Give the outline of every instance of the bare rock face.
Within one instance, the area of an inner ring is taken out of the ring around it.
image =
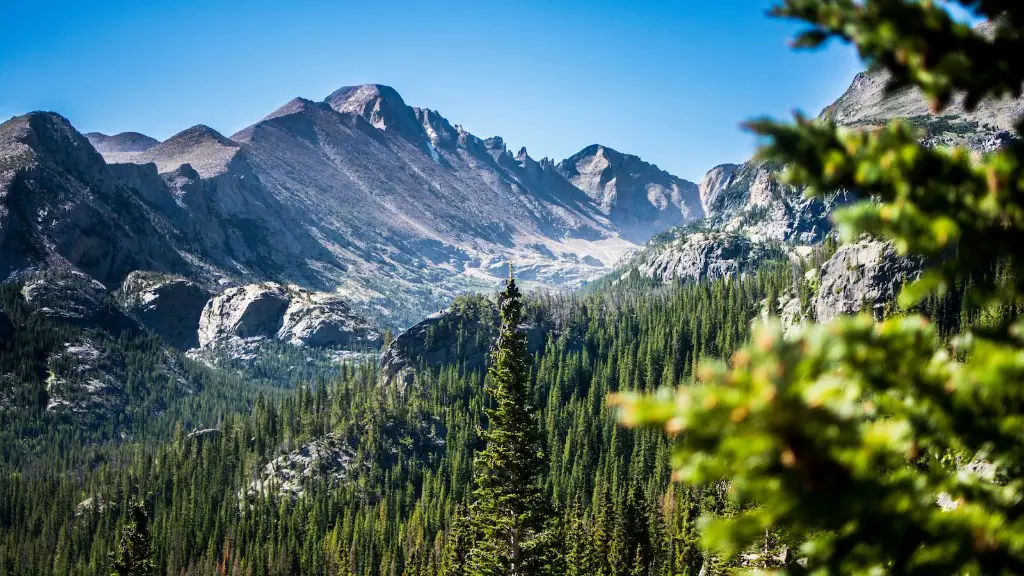
[[[106,296],[106,288],[100,283],[80,271],[68,268],[53,268],[43,272],[28,274],[22,288],[22,293],[26,301],[40,312],[49,316],[70,320],[88,320],[101,309],[101,303]]]
[[[282,325],[277,334],[277,339],[299,346],[328,347],[339,346],[359,348],[370,348],[379,346],[381,339],[380,334],[372,328],[360,317],[354,314],[346,302],[339,295],[296,290],[292,292],[291,300],[282,320]]]
[[[776,179],[782,167],[755,159],[738,166],[725,165],[714,168],[707,173],[701,184],[701,195],[708,217],[707,221],[711,227],[730,232],[739,232],[756,241],[784,242],[803,244],[820,242],[832,227],[829,217],[834,208],[852,199],[852,195],[836,193],[823,200],[805,197],[802,189],[783,184]]]
[[[199,318],[198,341],[200,346],[207,347],[228,343],[265,341],[274,339],[299,346],[366,348],[380,345],[380,334],[363,319],[352,312],[346,303],[335,294],[313,292],[294,286],[285,286],[272,281],[229,288],[208,301]]]
[[[200,345],[205,347],[229,338],[273,338],[281,328],[284,314],[288,307],[288,293],[285,287],[279,284],[269,282],[229,288],[209,301],[204,308],[201,315],[198,330],[198,340]]]
[[[697,185],[669,174],[635,156],[624,154],[601,145],[592,145],[560,163],[557,169],[568,181],[584,192],[600,206],[602,212],[629,237],[642,243],[654,232],[658,232],[700,217],[704,214]]]
[[[168,343],[182,350],[198,346],[197,332],[202,311],[211,297],[211,293],[197,284],[184,278],[151,272],[135,271],[128,276],[121,288],[121,298],[124,308],[133,315],[145,326],[160,336]]]
[[[76,131],[67,120],[57,114],[36,112],[0,123],[0,279],[26,270],[58,265],[74,267],[108,286],[119,284],[132,269],[182,270],[188,266],[170,245],[166,234],[155,226],[138,194],[118,183],[104,161],[87,139]]]
[[[803,323],[805,319],[802,311],[800,297],[790,295],[780,298],[781,307],[779,315],[783,328],[788,332],[793,328]]]
[[[401,333],[394,340],[383,352],[380,363],[383,382],[385,386],[396,384],[403,387],[414,384],[414,368],[434,369],[459,362],[468,370],[483,370],[486,366],[491,349],[498,335],[499,323],[497,308],[492,302],[481,298],[459,303],[447,310],[432,315]],[[526,334],[529,354],[536,353],[543,348],[547,334],[554,329],[554,325],[546,322],[532,321],[520,327]]]
[[[635,268],[641,275],[667,282],[675,280],[688,281],[723,278],[741,273],[773,255],[773,251],[740,235],[731,233],[702,231],[683,235],[672,241],[640,253],[635,258]]]
[[[705,214],[709,214],[718,197],[732,182],[734,176],[739,166],[735,164],[723,164],[713,168],[707,172],[698,186],[700,201]]]
[[[351,448],[335,435],[329,434],[322,438],[311,441],[295,450],[280,456],[268,462],[260,472],[258,477],[250,483],[247,495],[253,497],[260,495],[279,495],[299,496],[303,493],[307,482],[325,482],[335,486],[345,480],[351,467],[355,465],[355,456]],[[245,491],[239,496],[246,496]]]
[[[80,271],[65,264],[61,264],[45,269],[32,271],[19,275],[18,279],[22,282],[22,295],[27,303],[34,309],[34,313],[46,316],[79,326],[91,328],[101,328],[115,334],[127,330],[136,330],[138,325],[116,307],[103,284]]]
[[[812,303],[816,321],[826,322],[842,314],[851,314],[869,310],[877,317],[881,316],[886,303],[893,301],[898,295],[902,285],[916,277],[918,268],[915,263],[900,257],[890,243],[863,238],[855,243],[844,245],[821,268],[818,290]]]

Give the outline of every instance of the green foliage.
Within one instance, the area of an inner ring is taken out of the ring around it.
[[[874,198],[838,211],[834,217],[845,240],[866,232],[892,241],[901,253],[922,256],[931,264],[922,279],[904,289],[900,304],[923,311],[940,311],[936,302],[957,292],[965,333],[951,340],[923,316],[907,315],[875,323],[865,316],[802,329],[786,338],[778,325],[769,323],[727,364],[707,361],[700,367],[698,385],[651,395],[618,395],[624,424],[661,426],[674,441],[673,464],[675,478],[699,485],[728,478],[730,500],[739,512],[730,516],[702,518],[704,542],[730,557],[756,548],[776,530],[783,530],[807,565],[784,564],[784,571],[850,574],[1007,574],[1024,572],[1024,446],[1021,433],[1024,414],[1024,325],[1019,319],[1024,276],[1018,251],[1024,236],[1024,149],[1018,142],[984,157],[921,147],[911,123],[898,122],[869,134],[799,117],[792,127],[759,120],[752,129],[771,140],[762,155],[788,165],[787,181],[819,197],[841,188]],[[813,26],[798,39],[799,46],[817,46],[831,36],[855,42],[868,64],[883,65],[892,72],[896,86],[916,85],[941,109],[959,91],[970,109],[984,97],[1019,95],[1024,73],[1020,60],[1024,11],[1019,3],[994,0],[962,3],[998,22],[991,38],[952,21],[943,9],[930,2],[789,0],[774,12],[802,19]]]
[[[128,504],[127,516],[121,531],[121,538],[117,549],[110,553],[112,566],[111,576],[148,576],[153,573],[154,564],[150,557],[150,540],[148,515],[143,501],[137,494],[133,494]]]
[[[523,320],[522,295],[510,274],[505,290],[499,296],[500,331],[490,367],[490,383],[486,391],[492,406],[485,410],[488,426],[480,435],[487,446],[475,456],[473,503],[470,509],[476,540],[468,557],[468,574],[484,576],[548,574],[553,569],[555,536],[549,502],[540,483],[544,471],[545,459],[529,388],[529,360],[525,335],[519,327]]]
[[[374,365],[339,365],[307,382],[304,370],[287,369],[295,359],[281,355],[262,373],[274,381],[297,374],[299,381],[266,387],[194,365],[196,392],[168,404],[164,413],[137,412],[128,429],[78,424],[67,429],[41,408],[30,450],[17,428],[0,430],[0,574],[109,574],[108,552],[118,545],[125,502],[135,484],[148,498],[152,555],[158,573],[192,576],[219,573],[259,576],[275,574],[433,576],[469,551],[472,537],[465,510],[473,487],[473,459],[480,446],[478,430],[487,426],[485,389],[492,377],[461,361],[416,373],[416,384],[404,390],[380,387],[380,375]],[[657,430],[628,430],[618,427],[605,397],[618,390],[649,390],[690,380],[693,365],[703,357],[728,355],[749,338],[752,318],[759,315],[768,290],[785,295],[804,277],[783,261],[735,279],[640,288],[626,284],[584,295],[540,294],[524,299],[523,321],[552,327],[538,353],[527,359],[528,391],[545,457],[542,491],[567,537],[592,574],[698,574],[707,554],[697,535],[697,516],[726,510],[722,487],[671,486],[669,444]],[[330,482],[319,472],[298,481],[302,495],[251,489],[271,461],[328,435],[352,457],[344,481]],[[468,341],[473,319],[498,330],[493,300],[475,297],[456,302],[452,342]],[[650,525],[614,573],[607,561],[617,527]],[[163,357],[160,347],[132,353],[139,360]],[[24,422],[26,411],[10,410],[6,422]],[[221,434],[190,435],[193,428],[217,428]],[[257,370],[254,365],[232,366],[248,376]],[[11,314],[21,327],[32,315]],[[490,339],[491,327],[473,337]],[[637,546],[652,554],[636,556]]]

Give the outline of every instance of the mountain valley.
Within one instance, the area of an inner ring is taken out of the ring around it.
[[[762,545],[727,559],[701,541],[705,517],[732,518],[755,506],[732,499],[731,468],[717,482],[681,482],[677,440],[706,433],[703,421],[672,420],[663,427],[633,427],[623,404],[671,399],[681,411],[700,398],[709,414],[766,381],[743,408],[723,411],[719,428],[740,429],[756,417],[786,432],[804,430],[781,416],[794,398],[785,369],[797,365],[822,385],[806,393],[808,421],[831,435],[861,409],[872,426],[831,440],[838,444],[904,433],[874,426],[876,403],[856,404],[836,387],[842,378],[866,388],[868,382],[797,363],[822,352],[824,339],[813,325],[833,321],[860,340],[829,353],[907,378],[902,364],[865,355],[922,316],[939,343],[958,346],[960,333],[1019,314],[1013,307],[974,310],[969,302],[979,276],[959,278],[934,295],[909,304],[899,293],[949,256],[919,258],[874,235],[839,235],[832,214],[856,203],[882,202],[855,183],[812,197],[779,177],[787,166],[758,157],[712,167],[699,182],[690,182],[626,152],[595,143],[562,160],[536,159],[496,137],[478,138],[433,109],[411,106],[390,86],[367,84],[340,88],[319,101],[296,98],[231,136],[198,124],[161,141],[137,132],[83,134],[57,112],[32,112],[0,124],[0,574],[97,574],[127,554],[122,536],[144,524],[152,575],[467,576],[469,520],[479,512],[481,461],[533,462],[535,490],[550,521],[544,528],[565,558],[550,574],[700,576],[793,566],[810,553],[768,520],[752,528]],[[987,100],[968,112],[961,101],[934,115],[918,90],[886,91],[891,74],[876,67],[856,75],[846,92],[816,117],[846,133],[871,134],[902,118],[914,129],[905,138],[930,150],[963,149],[974,159],[1019,146],[1024,97]],[[850,480],[852,468],[806,458],[801,450],[822,438],[790,436],[756,466],[813,484]],[[864,467],[892,461],[925,469],[936,456],[909,440]],[[711,383],[748,367],[752,376],[732,379],[718,398],[699,396]],[[510,437],[532,439],[515,457],[489,451]],[[768,440],[754,435],[736,442],[738,452]],[[912,319],[885,332],[872,327],[902,316]],[[950,373],[942,398],[961,383]],[[690,472],[717,464],[695,458]],[[1008,265],[984,273],[1011,277]],[[930,510],[926,493],[913,506]]]

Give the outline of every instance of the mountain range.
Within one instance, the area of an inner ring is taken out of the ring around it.
[[[565,160],[533,159],[524,148],[513,154],[500,137],[478,138],[432,109],[412,107],[393,88],[374,84],[341,88],[319,102],[297,98],[230,137],[199,124],[162,141],[137,133],[83,135],[57,113],[35,112],[6,121],[0,129],[0,279],[55,265],[70,265],[113,290],[137,269],[187,278],[214,294],[239,283],[275,282],[336,295],[381,326],[405,327],[444,306],[458,293],[493,289],[514,262],[518,277],[532,287],[574,287],[601,277],[630,261],[643,268],[644,253],[658,253],[662,261],[691,261],[686,257],[662,254],[665,243],[642,246],[658,234],[692,224],[757,243],[815,244],[830,230],[829,213],[850,197],[841,191],[825,201],[804,199],[802,191],[778,183],[774,175],[782,168],[757,160],[716,166],[698,183],[688,182],[636,157],[601,145],[590,145]],[[1013,138],[1012,121],[1023,108],[1019,100],[988,102],[969,114],[955,104],[941,116],[929,115],[920,94],[910,91],[888,94],[883,72],[859,73],[846,93],[820,115],[855,128],[875,126],[895,117],[909,117],[933,145],[963,145],[978,151],[990,150]]]
[[[13,119],[0,126],[0,184],[3,190],[0,247],[5,256],[0,274],[6,275],[42,262],[64,260],[112,287],[137,268],[182,274],[210,285],[267,280],[293,282],[313,289],[339,292],[357,308],[387,324],[403,325],[433,311],[459,292],[488,288],[507,273],[507,261],[514,261],[520,278],[544,287],[574,286],[608,273],[618,260],[658,232],[704,216],[697,186],[630,155],[595,144],[561,162],[531,158],[524,148],[513,154],[499,137],[480,139],[430,109],[409,107],[392,87],[367,85],[340,88],[320,102],[296,98],[251,126],[228,137],[200,124],[162,141],[137,133],[80,135],[65,118],[53,113],[34,113]]]

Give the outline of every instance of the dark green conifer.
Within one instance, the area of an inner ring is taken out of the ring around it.
[[[486,411],[489,428],[481,432],[487,447],[477,455],[474,462],[475,491],[471,511],[472,525],[478,539],[468,557],[469,573],[481,576],[521,576],[550,573],[554,534],[550,528],[551,514],[549,503],[540,486],[545,460],[528,384],[529,360],[525,336],[519,327],[523,316],[523,303],[510,268],[510,275],[504,291],[499,294],[500,335],[492,354],[487,391],[491,405]]]
[[[153,563],[150,557],[150,537],[148,525],[148,516],[143,500],[134,493],[130,498],[125,523],[122,529],[120,542],[116,550],[110,553],[112,564],[111,576],[148,576],[153,573]]]

